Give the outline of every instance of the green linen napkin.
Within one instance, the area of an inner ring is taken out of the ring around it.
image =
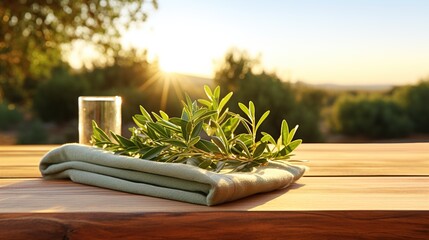
[[[251,172],[227,173],[216,173],[185,164],[155,162],[117,155],[94,147],[76,144],[65,144],[47,153],[42,159],[39,167],[44,179],[70,179],[74,182],[137,194],[145,195],[211,206],[235,200],[258,193],[271,191],[287,187],[301,177],[305,171],[305,167],[280,163],[271,163],[265,167],[260,167]]]

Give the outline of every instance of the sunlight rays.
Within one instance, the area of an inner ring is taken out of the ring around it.
[[[181,101],[183,99],[184,91],[180,83],[181,77],[176,74],[172,73],[165,72],[160,70],[158,70],[146,81],[138,88],[142,92],[150,92],[155,90],[159,88],[161,89],[159,106],[161,110],[166,111],[169,99],[169,95],[172,93],[177,97],[177,101]]]
[[[168,95],[171,79],[167,77],[169,76],[164,76],[163,83],[162,93],[161,94],[160,109],[165,110],[167,106]]]

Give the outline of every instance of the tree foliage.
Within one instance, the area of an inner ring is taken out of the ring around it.
[[[19,110],[15,108],[15,106],[6,102],[2,102],[4,103],[0,103],[0,130],[7,130],[12,129],[12,128],[17,126],[23,119],[23,115]]]
[[[241,85],[249,75],[252,75],[252,68],[258,61],[254,59],[250,58],[246,52],[236,49],[232,49],[227,52],[222,63],[221,63],[216,71],[214,79],[215,80],[215,84],[220,86],[227,91],[235,91],[239,89]]]
[[[101,96],[121,96],[123,101],[122,108],[123,123],[129,122],[134,114],[136,109],[142,104],[150,111],[156,111],[160,110],[160,101],[166,82],[165,76],[162,75],[158,67],[157,63],[148,63],[146,52],[130,51],[121,51],[114,57],[114,61],[108,65],[102,66],[98,66],[92,69],[88,69],[81,71],[75,71],[65,64],[52,70],[51,77],[37,87],[35,93],[33,107],[38,116],[44,121],[60,123],[69,121],[77,118],[77,100],[78,96],[86,95]],[[180,97],[178,97],[176,92],[168,88],[168,97],[166,104],[162,110],[170,114],[176,114],[180,113]]]
[[[375,96],[371,97],[363,95],[353,96],[346,95],[339,98],[334,106],[333,117],[334,126],[338,132],[351,136],[360,136],[372,138],[382,138],[403,137],[411,133],[413,126],[404,109],[400,107],[397,103],[386,97]]]
[[[86,81],[78,75],[72,73],[69,66],[64,64],[53,69],[51,77],[46,81],[45,81],[38,86],[34,99],[33,106],[38,116],[45,122],[55,122],[60,123],[69,121],[69,120],[77,117],[78,107],[77,109],[78,97],[87,94],[90,87],[89,82]]]
[[[276,74],[263,72],[255,74],[254,69],[258,67],[258,60],[250,58],[245,52],[234,49],[226,54],[224,59],[218,68],[215,74],[215,83],[219,85],[223,91],[234,91],[234,95],[229,106],[233,111],[237,111],[236,103],[250,100],[254,102],[255,106],[263,112],[267,110],[271,110],[270,116],[261,130],[268,133],[273,134],[280,131],[281,119],[287,119],[291,124],[295,125],[299,124],[300,130],[297,136],[304,139],[309,142],[320,141],[322,136],[319,127],[321,106],[323,95],[319,92],[313,91],[309,89],[300,88],[286,81],[282,81]]]
[[[414,85],[397,88],[394,92],[394,98],[397,103],[405,109],[408,116],[413,123],[416,132],[425,133],[429,133],[429,79],[421,80],[418,84]]]
[[[119,47],[119,43],[121,32],[130,26],[145,21],[147,17],[148,4],[143,0],[26,0],[1,0],[0,5],[0,50],[0,98],[10,98],[6,89],[22,88],[24,78],[43,78],[48,77],[51,68],[61,62],[61,48],[75,40],[82,40],[92,44],[98,50],[106,56],[112,56]],[[150,1],[153,8],[157,9],[157,0]]]

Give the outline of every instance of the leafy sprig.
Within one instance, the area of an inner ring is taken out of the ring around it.
[[[149,113],[144,107],[140,106],[140,113],[133,117],[136,127],[130,128],[132,135],[129,139],[110,131],[110,138],[93,120],[93,134],[91,138],[93,145],[119,154],[154,161],[190,164],[205,169],[217,172],[222,170],[237,171],[249,171],[255,167],[267,165],[271,161],[288,161],[293,152],[301,143],[302,139],[292,140],[298,128],[296,125],[290,132],[286,120],[282,120],[280,136],[277,141],[268,133],[262,132],[262,138],[257,140],[258,129],[271,112],[267,111],[258,119],[256,118],[255,105],[250,101],[247,106],[239,102],[239,107],[246,116],[231,112],[225,107],[233,93],[231,92],[224,97],[220,99],[220,88],[211,89],[207,86],[203,86],[208,99],[199,99],[193,102],[187,95],[183,104],[182,112],[180,117],[171,117],[162,111]],[[236,130],[239,125],[244,126],[246,132],[236,134]]]

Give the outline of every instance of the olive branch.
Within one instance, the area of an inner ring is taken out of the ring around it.
[[[271,111],[266,111],[260,118],[256,120],[255,107],[251,100],[247,106],[239,102],[239,107],[246,116],[231,112],[225,107],[233,93],[231,92],[221,99],[219,86],[213,90],[207,86],[203,86],[208,99],[199,99],[193,102],[187,94],[183,102],[183,109],[180,117],[170,117],[163,111],[148,113],[144,107],[140,106],[141,113],[133,117],[136,126],[129,129],[132,135],[129,139],[110,131],[110,137],[93,121],[93,134],[90,139],[93,145],[118,154],[159,162],[181,163],[188,164],[212,171],[219,172],[225,169],[233,172],[242,171],[250,171],[255,167],[268,165],[269,161],[289,161],[292,151],[301,144],[302,139],[292,140],[298,128],[297,124],[290,132],[286,120],[282,120],[280,136],[277,141],[269,134],[262,131],[262,138],[257,140],[258,129]],[[234,133],[240,124],[245,128],[245,133]]]

